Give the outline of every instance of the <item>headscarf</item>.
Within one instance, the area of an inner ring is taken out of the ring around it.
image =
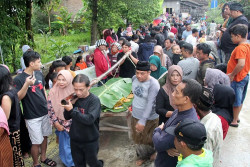
[[[161,65],[164,67],[166,67],[166,56],[163,51],[163,49],[160,45],[156,45],[154,48],[154,51],[152,51],[160,54]]]
[[[67,82],[67,86],[65,88],[61,89],[58,85],[58,83],[56,83],[50,91],[49,94],[49,96],[51,100],[52,106],[54,110],[55,114],[59,119],[64,120],[65,120],[64,115],[63,116],[64,109],[61,105],[61,100],[65,98],[73,93],[74,93],[74,89],[72,83],[73,78],[71,74],[68,70],[62,70],[58,73],[57,78],[60,74],[61,75],[65,78]]]
[[[93,66],[94,65],[92,61],[93,61],[93,59],[92,60],[91,62],[89,59],[91,56],[93,58],[94,56],[92,53],[91,55],[87,55],[86,58],[86,63],[88,67]]]
[[[157,70],[155,71],[151,71],[151,76],[155,78],[155,79],[159,79],[160,76],[168,70],[166,68],[161,66],[160,58],[158,56],[154,55],[150,57],[149,60],[150,64],[154,64],[157,68]]]
[[[9,136],[9,133],[10,135],[9,130],[7,119],[5,114],[2,108],[0,106],[0,127],[5,129],[7,132]]]
[[[212,110],[212,112],[216,113],[216,114],[221,116],[225,118],[229,124],[230,124],[233,119],[233,106],[235,99],[235,94],[233,89],[229,86],[222,85],[220,84],[216,84],[214,87],[213,91],[214,95],[214,106]]]
[[[205,79],[204,84],[208,86],[209,88],[213,89],[216,84],[227,85],[225,86],[230,86],[230,80],[228,76],[229,75],[227,75],[221,71],[217,69],[215,69],[207,68],[205,76]]]
[[[172,102],[172,98],[173,98],[172,94],[174,91],[177,85],[173,85],[170,80],[171,76],[174,71],[176,71],[180,74],[181,78],[182,81],[183,76],[183,72],[181,67],[177,65],[173,65],[169,68],[168,73],[168,75],[166,81],[166,82],[162,87],[166,93],[169,97],[170,105],[175,109],[177,109],[177,105],[176,107]]]

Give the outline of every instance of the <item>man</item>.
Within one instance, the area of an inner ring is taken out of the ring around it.
[[[192,44],[193,47],[196,47],[197,41],[197,37],[198,39],[199,34],[198,30],[195,28],[193,29],[192,30],[192,34],[190,35],[186,38],[186,42]]]
[[[129,57],[127,57],[122,63],[121,61],[120,67],[119,76],[123,78],[132,78],[135,74],[135,67],[138,61],[137,58],[137,54],[135,52],[131,52],[133,53],[130,53]],[[124,52],[119,53],[117,56],[117,61],[118,61],[127,53],[131,50],[131,46],[130,42],[126,41],[122,46],[122,51]]]
[[[176,36],[178,35],[178,31],[176,27],[177,27],[176,22],[174,25],[172,22],[171,27],[171,28],[170,32],[174,33],[175,37]]]
[[[173,62],[173,55],[172,48],[171,48],[173,45],[173,39],[169,38],[165,39],[164,43],[165,49],[164,47],[163,51],[167,56],[168,54],[169,59],[170,57],[171,62]]]
[[[182,36],[182,40],[185,41],[188,36],[192,34],[192,32],[190,24],[187,23],[186,25],[186,29],[187,30],[183,31]]]
[[[209,45],[205,43],[202,43],[197,45],[196,54],[197,59],[200,61],[200,65],[198,70],[196,80],[202,85],[204,85],[204,80],[206,72],[206,69],[209,68],[214,68],[215,64],[214,60],[210,59],[209,60],[209,55],[211,51],[211,49]]]
[[[179,156],[179,152],[175,149],[174,144],[174,136],[170,135],[165,131],[168,127],[172,126],[176,126],[180,121],[186,118],[189,118],[198,121],[197,114],[193,106],[193,103],[198,99],[202,89],[201,85],[196,81],[194,80],[188,79],[184,80],[179,84],[178,84],[173,94],[172,102],[177,108],[173,113],[172,115],[164,125],[163,124],[158,127],[154,130],[153,136],[153,140],[154,146],[157,152],[157,156],[155,162],[155,166],[157,167],[161,167],[165,166],[170,167],[175,167],[177,163],[177,156]]]
[[[164,44],[165,37],[164,36],[161,32],[161,27],[160,26],[156,26],[155,29],[155,34],[156,32],[155,39],[157,40],[157,44],[155,45],[158,45],[163,46]]]
[[[247,41],[247,34],[248,28],[246,25],[242,24],[237,24],[230,28],[229,32],[231,35],[232,42],[237,45],[238,45],[233,51],[227,66],[227,73],[231,81],[231,87],[234,89],[235,93],[235,99],[233,111],[233,120],[230,126],[237,127],[238,127],[239,114],[241,110],[247,91],[248,84],[249,80],[250,60],[250,45]]]
[[[24,53],[23,57],[26,68],[23,73],[22,73],[15,78],[14,81],[15,86],[18,91],[18,97],[22,102],[24,114],[26,125],[28,129],[30,138],[32,143],[31,153],[33,161],[33,166],[40,166],[38,161],[39,153],[39,148],[41,149],[41,153],[40,160],[41,162],[50,166],[56,166],[56,162],[50,159],[46,158],[47,142],[47,137],[52,134],[52,128],[50,123],[50,119],[48,115],[47,102],[45,88],[45,82],[42,74],[40,71],[41,65],[41,61],[39,53],[33,51],[29,51]]]
[[[202,148],[207,139],[206,134],[206,130],[203,124],[202,125],[199,121],[195,121],[190,119],[185,119],[179,123],[176,128],[174,127],[167,128],[166,131],[167,133],[172,135],[175,136],[174,140],[174,144],[176,148],[181,154],[178,158],[178,162],[177,167],[213,167],[213,159],[211,151]]]
[[[131,51],[136,53],[136,55],[139,49],[139,45],[138,44],[139,40],[139,36],[137,34],[133,34],[132,36],[132,40],[130,41],[131,45]]]
[[[214,166],[219,166],[220,154],[221,149],[223,142],[223,135],[222,124],[220,119],[216,114],[212,113],[211,109],[214,103],[214,99],[213,94],[208,88],[203,88],[202,93],[199,98],[195,103],[195,107],[196,111],[200,118],[200,122],[205,126],[207,135],[207,140],[204,146],[204,148],[213,152]]]
[[[72,63],[72,58],[69,56],[64,56],[63,58],[62,56],[62,61],[66,63],[66,65],[65,69],[69,71],[73,77],[73,79],[76,75],[74,71],[71,71]]]
[[[131,124],[132,134],[132,138],[136,145],[136,151],[138,156],[138,160],[136,161],[136,165],[141,165],[145,160],[150,159],[150,157],[154,155],[155,151],[153,147],[152,139],[152,135],[153,131],[158,125],[158,115],[155,110],[155,103],[156,97],[160,88],[160,86],[157,80],[150,76],[151,71],[150,70],[150,63],[145,61],[139,61],[136,66],[136,75],[132,79],[132,90],[134,97],[132,104],[132,117]]]
[[[217,25],[214,21],[213,19],[211,24],[210,22],[210,35],[208,36],[214,37],[215,35],[216,30],[217,26]]]
[[[234,18],[233,19],[233,20],[229,26],[226,29],[221,38],[221,49],[224,51],[225,55],[225,63],[228,63],[229,60],[232,52],[235,48],[237,45],[232,42],[230,33],[229,32],[230,28],[234,26],[234,25],[241,24],[246,24],[244,25],[248,26],[248,21],[246,17],[242,14],[244,13],[243,8],[241,4],[236,2],[232,2],[229,7],[230,9],[230,17]]]
[[[73,160],[76,167],[86,167],[86,163],[91,167],[103,167],[103,161],[97,159],[97,156],[99,148],[99,122],[101,110],[101,104],[99,98],[93,94],[89,92],[90,87],[90,83],[89,78],[83,74],[79,74],[73,79],[72,83],[76,94],[78,98],[73,106],[70,100],[68,101],[68,105],[62,105],[65,109],[64,114],[65,119],[68,120],[72,119],[72,124],[70,128],[70,133],[71,151]]]
[[[111,67],[111,63],[107,54],[106,50],[107,44],[105,40],[103,39],[99,39],[101,40],[96,41],[96,45],[97,47],[94,51],[94,60],[96,75],[98,77],[104,73]],[[106,83],[108,79],[106,75],[98,84],[98,86],[100,86]]]
[[[184,58],[184,60],[179,61],[177,65],[178,65],[182,68],[183,72],[183,79],[196,79],[197,73],[199,66],[199,61],[198,59],[193,57],[193,47],[192,45],[188,43],[184,43],[181,47],[182,54]]]

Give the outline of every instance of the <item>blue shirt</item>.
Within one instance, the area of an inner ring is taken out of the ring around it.
[[[168,155],[166,151],[169,149],[174,148],[175,148],[174,143],[174,136],[167,133],[166,133],[165,129],[168,127],[172,126],[176,126],[180,121],[186,118],[188,118],[198,121],[196,110],[192,107],[191,109],[180,112],[177,111],[179,110],[175,110],[172,115],[165,124],[162,131],[160,128],[156,128],[154,131],[153,136],[153,141],[155,149],[157,152],[157,156],[155,162],[155,166],[158,167],[176,167],[177,163],[177,157],[172,157]]]
[[[188,36],[192,34],[192,30],[189,31],[185,30],[182,34],[182,39],[184,39],[184,42]]]

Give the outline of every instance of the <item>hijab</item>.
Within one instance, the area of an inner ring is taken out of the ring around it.
[[[152,51],[160,54],[161,65],[164,67],[166,67],[166,56],[163,51],[163,49],[160,45],[156,45],[154,48],[154,51]]]
[[[151,71],[151,76],[155,78],[155,79],[159,79],[160,76],[168,70],[166,68],[161,66],[160,58],[158,56],[154,55],[150,57],[149,60],[150,64],[154,64],[157,68],[157,70],[155,71]]]
[[[212,110],[212,111],[218,115],[220,115],[224,117],[227,121],[230,124],[233,119],[233,106],[235,99],[235,94],[233,89],[229,86],[222,85],[220,84],[216,84],[214,87],[213,91],[214,97],[214,106]]]
[[[92,53],[91,55],[87,55],[86,58],[86,63],[88,67],[95,65],[92,63],[94,62],[92,62],[93,61],[93,57],[94,57]],[[89,61],[90,57],[92,57],[92,60],[91,62],[90,60]]]
[[[7,119],[5,114],[2,108],[0,106],[0,128],[4,128],[7,132],[9,136],[9,129]]]
[[[207,68],[205,76],[205,79],[204,84],[208,86],[209,88],[213,89],[216,84],[227,85],[225,86],[230,86],[230,80],[228,76],[229,75],[227,75],[221,71],[217,69],[215,69]]]
[[[65,78],[67,82],[67,86],[64,88],[63,89],[59,87],[58,83],[56,83],[50,91],[49,94],[49,98],[50,96],[52,106],[54,110],[55,114],[59,119],[64,120],[65,120],[64,115],[63,116],[64,109],[61,105],[61,100],[65,98],[73,93],[74,93],[74,89],[72,83],[73,78],[71,74],[68,70],[62,70],[58,73],[57,78],[60,74],[61,75]]]
[[[173,72],[176,71],[180,74],[181,78],[182,81],[183,73],[182,68],[180,66],[176,65],[172,65],[169,69],[168,71],[168,75],[166,81],[166,82],[162,87],[166,93],[169,97],[170,104],[174,109],[178,109],[177,108],[172,102],[172,98],[173,98],[172,94],[174,91],[177,85],[174,85],[172,84],[170,79]]]

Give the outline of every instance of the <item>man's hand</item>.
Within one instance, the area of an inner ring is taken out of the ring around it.
[[[179,156],[180,155],[177,149],[173,148],[167,150],[168,155],[172,157],[177,156]]]
[[[62,105],[60,106],[64,107],[65,110],[69,111],[73,109],[73,106],[70,100],[69,100],[67,105]]]
[[[235,76],[232,75],[232,73],[229,73],[228,75],[230,79],[231,83],[233,81]]]
[[[29,85],[29,86],[34,85],[34,84],[36,80],[34,76],[30,77],[30,76],[26,78],[25,83]]]
[[[157,127],[160,128],[162,130],[164,126],[164,125],[163,121],[162,124]]]
[[[144,130],[145,126],[138,123],[137,123],[135,127],[136,128],[136,132],[140,133]]]

